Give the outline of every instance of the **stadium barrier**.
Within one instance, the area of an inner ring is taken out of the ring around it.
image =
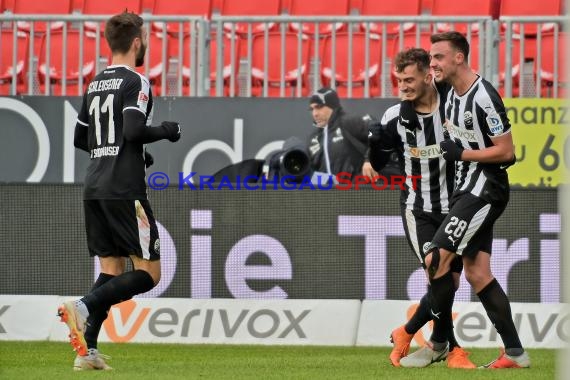
[[[390,331],[407,319],[417,304],[409,301],[309,300],[231,300],[223,299],[197,300],[166,298],[148,299],[135,298],[112,307],[99,336],[99,342],[128,343],[237,344],[278,345],[362,346],[389,346]],[[0,295],[0,340],[33,340],[68,341],[68,328],[54,315],[58,305],[70,297],[44,296],[14,296]],[[528,348],[557,349],[566,347],[570,341],[570,309],[568,304],[546,304],[511,303],[513,317],[523,345]],[[453,310],[456,339],[463,347],[497,347],[501,345],[501,340],[488,318],[481,304],[473,302],[467,303],[455,302]],[[427,325],[415,335],[412,346],[422,346],[430,335],[431,326]]]
[[[503,17],[498,20],[480,16],[443,17],[427,16],[386,17],[374,16],[312,16],[236,17],[213,15],[212,19],[184,16],[157,16],[144,14],[148,30],[153,30],[153,25],[166,22],[180,25],[177,33],[151,32],[146,66],[142,72],[152,80],[155,94],[181,96],[257,96],[300,97],[323,85],[335,86],[348,97],[393,97],[394,93],[391,60],[397,51],[404,47],[415,46],[429,47],[429,34],[437,30],[438,25],[467,25],[466,32],[478,57],[471,60],[471,66],[497,86],[506,97],[556,97],[565,95],[566,77],[557,57],[565,57],[563,48],[561,28],[569,21],[564,16],[534,17]],[[79,15],[18,15],[0,14],[0,23],[5,26],[0,32],[9,35],[2,43],[12,51],[12,60],[2,70],[8,72],[1,78],[0,89],[3,94],[51,95],[80,95],[91,77],[109,62],[110,54],[102,36],[101,24],[109,16]],[[552,31],[545,33],[539,28],[536,36],[520,36],[513,33],[514,24],[554,24]],[[53,31],[48,27],[45,35],[35,32],[33,27],[36,22],[63,23],[62,31]],[[318,26],[325,24],[343,25],[340,29],[333,28],[327,35],[320,35]],[[30,30],[23,34],[18,30],[18,21],[31,23]],[[302,33],[304,26],[315,28],[314,33]],[[97,25],[94,30],[85,29],[85,22]],[[403,26],[410,24],[416,28],[405,33]],[[253,33],[260,24],[266,26],[262,32]],[[551,48],[543,48],[542,41],[549,40]],[[298,25],[297,32],[292,31],[291,25]],[[400,27],[395,33],[393,24]],[[371,24],[378,28],[371,31]],[[550,65],[548,70],[542,63]]]

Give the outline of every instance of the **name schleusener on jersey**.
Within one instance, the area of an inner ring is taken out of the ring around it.
[[[111,90],[115,90],[119,89],[120,86],[124,79],[120,79],[116,78],[117,79],[110,79],[106,80],[94,81],[89,84],[88,90],[88,94],[94,92]]]

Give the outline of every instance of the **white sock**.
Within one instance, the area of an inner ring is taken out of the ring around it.
[[[89,312],[86,305],[80,300],[76,300],[75,302],[75,306],[78,311],[84,319],[87,319],[89,315]]]

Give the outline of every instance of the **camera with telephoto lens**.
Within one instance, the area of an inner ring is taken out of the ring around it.
[[[312,172],[309,152],[304,143],[296,137],[292,137],[285,141],[281,150],[273,154],[268,160],[268,178],[282,178],[286,177],[287,182],[299,183],[302,182],[305,177],[311,176]]]

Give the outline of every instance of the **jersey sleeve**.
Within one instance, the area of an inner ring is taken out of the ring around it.
[[[380,122],[379,139],[378,144],[371,144],[368,152],[369,160],[373,168],[377,171],[382,170],[388,163],[391,159],[392,152],[396,150],[398,137],[397,130],[397,114],[394,107],[392,107],[385,112]]]
[[[478,119],[481,126],[486,128],[481,132],[485,133],[491,138],[499,136],[509,132],[511,127],[510,122],[507,116],[506,109],[500,96],[494,88],[486,85],[487,95],[480,98],[477,102],[478,108],[477,106]]]
[[[83,126],[88,127],[89,119],[88,109],[87,102],[88,97],[86,93],[83,97],[82,102],[81,108],[78,114],[77,119],[77,123]]]
[[[148,110],[149,104],[151,101],[150,85],[148,81],[144,76],[138,75],[138,79],[134,78],[130,80],[125,88],[123,96],[123,112],[130,109],[138,110],[146,116],[149,114]]]

